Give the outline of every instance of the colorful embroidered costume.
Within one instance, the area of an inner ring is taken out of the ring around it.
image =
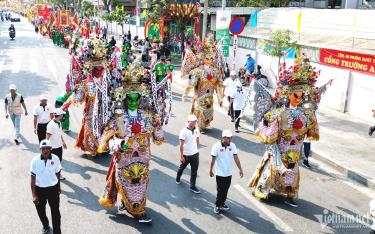
[[[317,78],[317,74],[311,66],[307,58],[298,58],[295,62],[295,66],[287,70],[284,65],[279,78],[277,90],[273,100],[261,86],[257,81],[254,81],[257,89],[264,94],[257,95],[257,102],[261,103],[263,108],[258,110],[262,115],[256,134],[267,147],[266,151],[253,176],[250,181],[249,186],[254,188],[253,195],[258,198],[267,199],[271,189],[272,189],[287,196],[287,203],[294,205],[293,199],[297,198],[300,184],[300,172],[298,164],[300,157],[303,141],[306,135],[311,140],[319,140],[319,136],[318,125],[315,113],[323,90],[314,87]]]

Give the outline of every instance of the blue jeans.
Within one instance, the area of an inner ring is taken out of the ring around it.
[[[20,122],[21,116],[19,115],[11,114],[10,116],[14,127],[15,129],[15,137],[18,138],[20,137]]]

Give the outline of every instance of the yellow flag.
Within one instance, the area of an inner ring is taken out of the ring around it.
[[[300,11],[297,16],[297,27],[299,33],[301,30],[301,20],[302,12]]]

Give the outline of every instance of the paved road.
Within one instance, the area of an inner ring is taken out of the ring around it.
[[[69,148],[64,154],[63,173],[67,180],[63,182],[61,199],[62,231],[66,233],[204,233],[282,233],[286,232],[303,233],[368,233],[368,227],[337,227],[330,218],[358,215],[366,220],[370,197],[375,197],[373,192],[343,180],[331,169],[318,165],[311,170],[302,169],[302,175],[299,204],[299,208],[292,208],[285,205],[282,197],[274,194],[268,202],[260,202],[252,197],[246,185],[264,151],[264,146],[260,144],[254,136],[245,130],[235,136],[233,140],[237,145],[245,174],[244,178],[240,180],[236,167],[227,203],[232,209],[224,215],[213,214],[213,205],[216,195],[215,180],[208,176],[209,155],[211,147],[220,137],[222,128],[235,129],[223,110],[217,110],[211,130],[201,138],[199,175],[197,183],[203,194],[197,195],[190,193],[188,183],[190,170],[186,170],[181,185],[176,185],[174,181],[179,159],[178,152],[178,132],[184,125],[190,102],[181,102],[182,82],[174,82],[174,104],[173,108],[175,116],[165,128],[167,143],[161,146],[152,146],[153,159],[151,165],[151,182],[148,193],[147,213],[153,218],[153,223],[149,225],[139,224],[124,212],[117,212],[117,208],[105,209],[96,202],[104,189],[106,170],[111,158],[96,157],[88,159],[73,147],[81,117],[81,109],[72,109],[72,132],[66,136]],[[10,41],[7,32],[10,23],[0,22],[0,97],[5,97],[9,83],[15,83],[24,97],[30,113],[38,101],[39,95],[43,93],[54,99],[63,89],[69,64],[67,50],[54,47],[49,39],[41,38],[34,33],[31,25],[23,19],[21,23],[15,23],[17,33],[15,41]],[[21,122],[23,144],[16,146],[12,140],[13,133],[10,120],[4,118],[4,109],[0,108],[0,197],[0,233],[38,233],[41,227],[36,211],[31,200],[29,181],[29,166],[31,158],[38,152],[37,137],[32,130],[32,116],[23,117]],[[326,228],[321,225],[318,218],[324,218],[323,223],[328,222]]]

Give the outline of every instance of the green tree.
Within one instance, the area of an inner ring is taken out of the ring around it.
[[[294,33],[290,30],[277,30],[274,34],[270,36],[270,40],[264,50],[265,53],[270,56],[279,58],[278,59],[278,72],[280,71],[281,59],[283,58],[285,63],[285,56],[287,52],[288,49],[292,48],[297,49],[298,45],[296,40],[294,40]]]
[[[236,4],[237,7],[287,7],[289,4],[290,0],[238,0]]]
[[[94,5],[90,2],[86,0],[84,0],[82,3],[81,10],[84,16],[90,18],[93,16],[94,16]]]

